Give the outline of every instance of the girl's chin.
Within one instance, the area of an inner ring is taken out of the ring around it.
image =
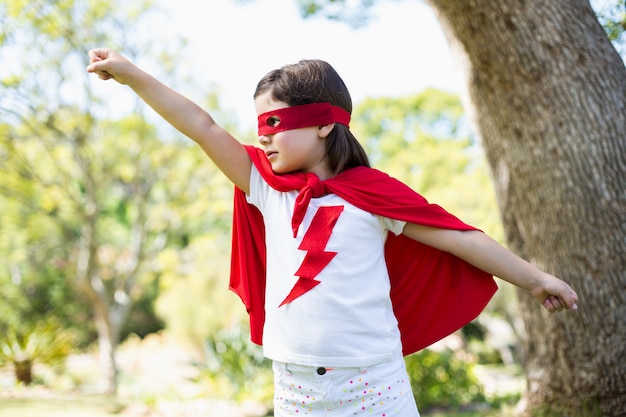
[[[282,164],[281,164],[276,161],[270,161],[270,165],[271,165],[273,171],[278,174],[284,174],[289,173],[294,171],[290,169]]]
[[[280,164],[273,163],[269,164],[271,165],[273,172],[277,173],[278,174],[284,174],[285,172],[285,170],[281,168]]]

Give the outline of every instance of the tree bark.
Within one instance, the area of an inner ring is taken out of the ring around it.
[[[540,268],[563,278],[577,290],[580,300],[578,313],[547,314],[527,293],[520,293],[520,307],[527,334],[525,344],[528,384],[524,400],[530,413],[535,408],[551,409],[551,415],[587,415],[585,410],[599,410],[605,416],[624,416],[626,408],[626,221],[626,67],[605,34],[588,2],[581,0],[529,0],[521,2],[482,0],[427,0],[434,10],[467,80],[466,103],[491,167],[508,244],[511,249]]]
[[[101,311],[97,308],[94,308],[94,318],[97,330],[98,336],[99,357],[100,367],[103,374],[102,386],[103,391],[109,394],[117,394],[119,368],[118,367],[116,353],[119,342],[119,337],[120,329],[115,327],[111,322],[109,316],[108,311]]]
[[[28,359],[18,360],[14,361],[15,376],[17,381],[26,385],[30,385],[33,380],[33,376],[32,369],[33,365],[32,360]]]

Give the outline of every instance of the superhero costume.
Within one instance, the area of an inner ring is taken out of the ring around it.
[[[497,289],[492,276],[455,256],[415,241],[402,235],[389,234],[385,247],[385,255],[391,283],[391,298],[401,334],[403,353],[407,355],[423,348],[450,334],[474,319],[484,308]],[[277,191],[299,190],[291,225],[295,235],[311,198],[332,192],[361,209],[377,215],[432,227],[460,230],[476,230],[436,205],[430,204],[420,195],[401,182],[375,169],[364,167],[353,168],[323,182],[313,174],[295,173],[279,175],[274,173],[263,151],[253,147],[246,147],[253,162],[266,182]],[[247,203],[244,193],[236,188],[233,224],[233,240],[230,287],[242,300],[250,316],[251,338],[254,343],[262,344],[265,289],[265,235],[263,219],[257,208]]]

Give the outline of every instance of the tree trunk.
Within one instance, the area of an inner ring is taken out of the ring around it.
[[[467,104],[492,170],[508,244],[511,249],[540,268],[563,278],[577,290],[580,300],[578,313],[547,314],[527,293],[520,293],[520,307],[527,334],[525,344],[528,384],[525,399],[528,410],[550,408],[550,415],[587,415],[585,410],[600,410],[606,416],[626,416],[626,242],[626,168],[626,67],[607,38],[588,2],[580,0],[529,0],[521,2],[482,0],[427,0],[434,10],[447,35],[453,54],[459,61],[467,79]]]
[[[33,380],[32,373],[32,369],[33,365],[32,360],[28,359],[22,360],[16,360],[14,363],[15,376],[17,381],[26,385],[30,385]]]
[[[123,320],[114,320],[111,314],[112,306],[116,301],[110,302],[105,285],[100,278],[96,257],[97,248],[95,226],[97,215],[95,211],[86,217],[81,232],[82,239],[78,242],[78,254],[76,262],[76,287],[88,300],[93,312],[95,325],[97,329],[100,365],[103,374],[102,387],[105,393],[113,394],[117,393],[117,384],[118,368],[116,358],[116,351],[119,340],[121,324],[117,325],[118,321],[123,323]]]
[[[95,321],[98,334],[99,357],[100,365],[103,375],[103,391],[109,394],[116,394],[118,385],[118,366],[116,358],[116,352],[118,344],[119,335],[119,331],[113,328],[106,314],[107,313],[95,311]]]

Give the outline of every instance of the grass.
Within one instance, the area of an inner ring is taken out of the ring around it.
[[[50,398],[22,397],[24,398],[0,398],[0,417],[87,417],[112,417],[119,416],[124,411],[123,416],[134,416],[125,406],[129,405],[122,400],[113,397],[101,395],[69,395]],[[513,416],[506,410],[506,405],[503,409],[493,410],[455,411],[450,410],[442,411],[422,412],[422,417],[500,417]],[[138,410],[137,415],[145,415],[146,409]]]
[[[178,402],[198,393],[183,391],[184,374],[179,368],[179,356],[175,355],[165,342],[155,343],[153,339],[146,351],[140,349],[121,351],[126,354],[125,361],[132,371],[122,372],[120,397],[83,394],[73,390],[83,387],[87,393],[94,392],[99,375],[96,356],[89,354],[77,355],[69,363],[62,377],[49,373],[43,368],[38,369],[39,380],[31,386],[26,387],[14,384],[14,378],[10,367],[0,368],[0,417],[144,417],[170,415],[181,416],[185,415],[231,416],[229,404],[210,402],[208,413],[189,412],[201,407],[204,412],[206,404]],[[519,396],[521,371],[517,368],[494,368],[483,366],[478,369],[487,389],[489,405],[474,405],[459,410],[438,409],[434,410],[420,409],[423,417],[513,417],[512,410]],[[159,363],[158,373],[154,372],[154,363]],[[171,356],[164,359],[163,351]],[[170,380],[177,381],[174,389]]]
[[[511,398],[508,400],[503,400],[503,403],[490,405],[484,404],[479,404],[466,406],[460,409],[419,410],[422,417],[513,417],[516,401]]]
[[[487,414],[483,411],[476,411],[474,412],[437,412],[433,414],[428,414],[420,413],[424,417],[480,417],[487,417],[496,416],[496,414],[492,413]]]
[[[454,411],[438,412],[430,413],[420,412],[422,417],[510,417],[514,416],[512,409],[509,410],[505,409],[500,409],[498,410],[492,410],[486,411],[482,410],[478,411]]]
[[[25,417],[108,417],[117,416],[125,408],[125,404],[120,400],[107,396],[94,396],[85,395],[81,396],[73,396],[49,398],[36,398],[32,397],[22,398],[0,398],[0,417],[14,417],[16,416]]]

